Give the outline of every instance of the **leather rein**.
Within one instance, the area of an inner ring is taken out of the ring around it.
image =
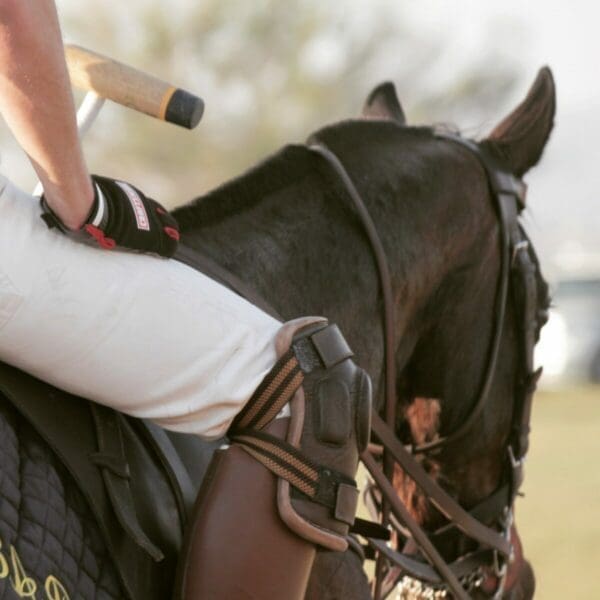
[[[396,411],[396,379],[393,293],[388,261],[376,228],[366,207],[352,180],[336,155],[321,143],[312,144],[309,149],[322,157],[343,183],[368,237],[376,262],[384,304],[383,319],[385,351],[385,386],[384,419],[375,410],[372,415],[372,431],[383,447],[383,470],[376,457],[368,450],[360,457],[375,484],[369,495],[384,528],[392,527],[400,540],[412,540],[413,548],[410,554],[393,549],[382,540],[365,534],[371,553],[377,555],[374,600],[380,600],[396,589],[402,590],[402,598],[442,598],[450,594],[457,599],[468,600],[471,593],[485,582],[486,574],[495,578],[494,598],[502,598],[509,565],[514,555],[511,539],[513,503],[522,482],[522,467],[528,446],[529,421],[533,392],[540,373],[533,370],[533,349],[544,315],[538,312],[536,277],[538,273],[538,262],[527,236],[519,224],[518,215],[524,206],[525,185],[474,142],[455,135],[437,133],[436,137],[461,145],[477,157],[485,170],[500,223],[501,263],[496,292],[493,335],[488,350],[488,359],[477,397],[467,418],[459,428],[442,438],[420,446],[406,448],[395,435]],[[523,315],[520,328],[521,337],[522,373],[515,390],[516,399],[507,449],[508,479],[494,493],[470,510],[465,509],[430,477],[416,457],[451,444],[470,431],[485,405],[495,374],[510,288],[520,292]],[[430,501],[449,522],[436,532],[427,532],[420,526],[400,499],[391,484],[395,462],[425,493]],[[209,259],[183,245],[175,258],[200,270],[229,287],[267,312],[280,318],[276,311],[247,284]],[[464,536],[478,543],[476,549],[448,564],[436,547],[436,542],[451,534]],[[397,575],[390,580],[391,566],[396,568]]]
[[[533,350],[538,329],[537,298],[537,261],[530,244],[518,221],[518,215],[524,206],[525,185],[473,142],[455,135],[436,134],[441,138],[466,148],[478,158],[486,173],[499,219],[501,238],[501,265],[496,294],[493,336],[488,351],[488,361],[476,400],[473,404],[467,418],[458,429],[438,440],[408,449],[399,441],[395,433],[397,399],[392,284],[386,256],[375,226],[357,190],[338,158],[321,144],[310,148],[325,158],[343,182],[361,220],[376,259],[384,304],[385,372],[385,397],[384,420],[375,412],[372,417],[372,432],[383,445],[383,472],[374,456],[368,450],[360,457],[374,481],[381,497],[379,509],[382,525],[388,526],[394,516],[397,522],[391,524],[403,540],[410,536],[426,562],[392,549],[381,540],[369,539],[369,545],[378,552],[378,567],[376,573],[375,600],[391,592],[398,582],[414,597],[445,597],[449,591],[455,598],[468,599],[470,591],[484,583],[484,566],[491,561],[498,582],[493,596],[501,598],[513,549],[510,539],[512,524],[512,504],[522,481],[522,464],[527,451],[531,402],[539,372],[533,372]],[[507,461],[509,465],[509,481],[476,507],[467,511],[431,478],[416,458],[418,454],[430,452],[453,443],[469,432],[484,408],[495,374],[505,317],[511,278],[523,290],[522,352],[524,377],[515,390],[519,398],[513,412],[511,434],[507,448]],[[418,524],[398,497],[391,483],[394,461],[424,491],[428,499],[448,520],[443,533],[453,527],[479,544],[478,549],[448,565],[435,546],[435,535],[430,535]],[[384,589],[383,560],[399,568],[399,576]]]

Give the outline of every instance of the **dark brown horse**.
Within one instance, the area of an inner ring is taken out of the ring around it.
[[[407,126],[392,87],[383,85],[371,95],[363,116],[367,118],[338,123],[314,135],[338,155],[366,202],[381,237],[391,265],[396,313],[396,360],[401,408],[397,431],[406,443],[424,443],[455,429],[468,415],[487,361],[487,349],[492,332],[496,283],[500,266],[498,224],[483,168],[471,153],[447,141],[436,138],[432,128]],[[382,354],[381,301],[374,262],[364,235],[341,184],[303,147],[290,146],[265,164],[177,212],[188,243],[253,284],[285,318],[307,313],[328,315],[339,323],[382,397]],[[519,358],[516,307],[509,303],[499,362],[488,401],[475,426],[462,439],[426,461],[429,471],[467,508],[494,492],[503,475]],[[551,130],[555,111],[555,90],[550,70],[543,68],[524,102],[481,143],[490,153],[498,155],[515,175],[521,177],[538,162]],[[324,556],[322,563],[329,572],[313,578],[310,597],[345,597],[348,580],[356,597],[356,579],[349,579],[339,556]],[[438,518],[421,491],[398,470],[395,481],[400,496],[421,523],[432,528]],[[510,587],[513,598],[531,597],[534,585],[531,568],[524,560]],[[541,310],[547,302],[546,286],[538,280]],[[462,549],[449,547],[442,549],[449,560]]]
[[[483,169],[471,153],[435,136],[432,128],[407,126],[392,87],[384,85],[371,95],[362,118],[342,122],[323,129],[314,136],[337,154],[366,202],[381,237],[391,264],[396,323],[395,350],[400,402],[397,432],[404,441],[420,443],[452,430],[468,415],[486,362],[486,351],[491,334],[496,279],[499,267],[498,228]],[[371,373],[380,404],[382,400],[383,337],[380,292],[373,258],[358,220],[338,179],[304,145],[288,146],[251,171],[176,211],[186,243],[253,285],[286,319],[308,314],[324,315],[338,323],[357,355],[357,361]],[[426,460],[428,470],[467,508],[496,489],[503,476],[504,450],[510,424],[518,362],[516,307],[509,303],[499,363],[485,410],[480,415],[476,426],[458,442]],[[551,130],[555,107],[555,91],[550,71],[542,70],[525,101],[482,142],[489,152],[497,154],[519,177],[538,162]],[[368,598],[370,593],[356,553],[322,553],[317,560],[308,594],[309,598]],[[32,546],[8,526],[13,516],[5,477],[0,490],[0,537],[4,541],[3,558],[11,538],[25,568],[31,568]],[[396,489],[415,517],[426,527],[435,527],[438,518],[425,497],[399,470],[395,478]],[[521,559],[505,598],[531,598],[534,586],[531,568]],[[89,515],[79,518],[80,538],[94,541],[78,544],[81,553],[103,553],[98,534],[90,535]],[[90,567],[110,597],[120,597],[115,582],[105,574],[111,560],[108,556]],[[61,579],[60,559],[48,560],[49,551],[35,553],[40,579],[51,572]],[[98,588],[73,576],[70,595],[96,597]],[[39,471],[52,478],[51,489],[60,478],[64,498],[73,485],[66,474],[54,475],[42,466]],[[16,444],[20,417],[10,411],[8,426]],[[158,563],[155,568],[167,585],[173,572]],[[0,597],[10,597],[9,578],[0,579]],[[441,550],[449,560],[462,550],[450,544]],[[45,463],[43,443],[37,445],[36,464]],[[61,504],[72,520],[75,499]],[[46,544],[42,527],[36,527],[39,544]],[[63,547],[66,541],[54,533],[56,549]],[[539,280],[540,297],[545,304],[546,286]]]

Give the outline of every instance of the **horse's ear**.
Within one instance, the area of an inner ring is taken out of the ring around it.
[[[498,125],[494,129],[483,144],[493,151],[497,152],[514,174],[520,177],[539,161],[553,127],[556,105],[556,95],[554,81],[551,70],[547,67],[543,67],[539,72],[525,99]]]
[[[394,84],[391,82],[384,82],[376,87],[369,95],[363,107],[362,116],[366,118],[383,119],[393,120],[403,125],[407,124],[404,113],[397,96]]]

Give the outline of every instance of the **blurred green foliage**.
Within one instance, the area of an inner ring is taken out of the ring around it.
[[[65,38],[145,70],[201,95],[206,100],[206,115],[196,131],[188,132],[114,106],[106,106],[84,145],[92,170],[128,179],[170,205],[179,204],[234,175],[287,142],[304,140],[311,131],[331,121],[357,116],[368,91],[383,79],[395,80],[401,96],[409,98],[408,114],[412,122],[453,119],[462,114],[482,115],[493,105],[497,108],[509,93],[519,74],[518,66],[504,57],[493,43],[467,63],[456,64],[451,85],[436,86],[435,70],[443,69],[447,40],[424,36],[393,0],[381,0],[332,3],[303,0],[291,3],[268,0],[245,3],[233,0],[153,0],[131,0],[126,7],[92,0],[85,3],[57,0]]]

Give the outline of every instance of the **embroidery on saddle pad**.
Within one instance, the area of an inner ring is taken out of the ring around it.
[[[10,545],[7,557],[0,538],[0,581],[8,578],[13,589],[19,598],[28,598],[32,599],[41,598],[37,595],[38,589],[38,583],[26,574],[22,561],[14,546]],[[45,580],[44,585],[44,593],[43,600],[71,600],[63,584],[53,575],[48,575]]]

